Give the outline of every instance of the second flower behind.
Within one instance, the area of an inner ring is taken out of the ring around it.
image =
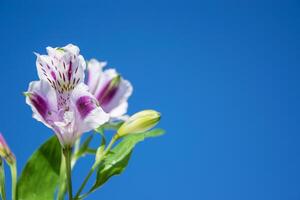
[[[117,73],[115,69],[110,69],[102,70],[106,66],[106,62],[97,61],[96,59],[93,59],[88,62],[86,83],[88,86],[90,91],[95,97],[105,112],[109,113],[112,120],[115,120],[124,118],[124,114],[126,114],[128,106],[128,98],[132,95],[133,88],[130,82],[124,79]]]

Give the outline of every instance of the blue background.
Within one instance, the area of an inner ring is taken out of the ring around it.
[[[30,81],[37,79],[34,51],[44,54],[46,46],[63,46],[71,42],[81,47],[81,52],[86,59],[94,57],[106,60],[134,84],[134,94],[130,99],[130,114],[145,108],[154,108],[162,112],[163,118],[160,127],[167,129],[167,136],[146,141],[138,146],[128,168],[122,176],[115,177],[99,191],[92,195],[88,199],[175,200],[179,199],[212,200],[295,200],[300,198],[300,157],[299,106],[300,22],[299,1],[207,1],[179,0],[165,1],[161,0],[143,1],[48,1],[0,1],[0,47],[1,69],[0,88],[1,92],[0,105],[0,128],[18,158],[20,171],[30,154],[46,139],[53,134],[44,125],[31,118],[31,110],[25,103],[22,92],[26,90]],[[83,178],[90,163],[84,163],[74,169],[75,188]]]

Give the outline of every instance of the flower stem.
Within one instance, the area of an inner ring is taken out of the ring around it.
[[[113,145],[116,141],[118,138],[116,134],[111,140],[106,149],[103,155],[104,155],[106,155],[110,150],[111,149]],[[104,156],[102,157],[102,161],[103,159]]]
[[[17,173],[16,162],[13,162],[15,163],[9,165],[11,173],[12,181],[12,200],[17,200]]]
[[[5,177],[4,164],[2,158],[0,158],[0,181],[1,181],[0,184],[1,189],[0,193],[1,191],[1,196],[2,200],[6,200],[6,194],[5,181]]]
[[[74,200],[77,200],[79,198],[80,194],[83,190],[89,179],[92,175],[93,173],[97,168],[103,160],[106,154],[109,152],[113,145],[116,141],[119,138],[115,136],[111,139],[111,140],[109,144],[105,150],[103,154],[103,155],[99,161],[95,161],[95,163],[94,164],[85,178],[78,191],[75,196]]]
[[[78,191],[76,194],[75,198],[73,199],[76,200],[77,200],[80,194],[84,188],[87,183],[89,179],[92,175],[95,170],[95,169],[96,168],[92,167],[89,172],[85,178]]]
[[[58,190],[57,200],[64,200],[64,198],[66,191],[66,171],[65,160],[65,156],[62,154],[60,170],[60,174]]]
[[[67,147],[63,149],[63,153],[65,157],[66,168],[67,184],[69,199],[69,200],[73,200],[72,195],[72,187],[71,170],[71,147]]]
[[[67,189],[66,188],[66,173],[65,158],[63,154],[62,156],[61,165],[60,172],[61,170],[60,175],[59,187],[58,191],[57,200],[64,200],[64,197]],[[71,162],[71,168],[72,170],[77,161],[80,157],[77,156],[78,152],[80,148],[80,137],[75,143],[74,147],[74,151]]]

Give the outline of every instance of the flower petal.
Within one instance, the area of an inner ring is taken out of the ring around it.
[[[88,85],[89,89],[89,91],[93,94],[95,94],[97,87],[98,89],[99,84],[102,85],[101,82],[102,80],[100,79],[102,74],[103,68],[108,64],[105,62],[97,61],[96,59],[92,59],[88,62],[87,69],[87,77],[86,84]]]
[[[66,111],[68,112],[65,112],[62,120],[54,122],[53,128],[62,146],[70,145],[72,146],[78,137],[77,134],[75,118],[75,113],[71,111]]]
[[[109,112],[109,113],[113,111],[113,113],[112,113],[114,117],[118,117],[115,115],[119,114],[119,116],[121,116],[127,112],[127,105],[123,103],[127,102],[128,99],[131,95],[133,91],[133,88],[130,82],[126,80],[122,79],[120,83],[117,91],[113,98],[107,103],[103,105],[101,103],[102,108],[107,112]],[[122,106],[119,108],[117,107]]]
[[[123,115],[127,114],[126,113],[128,108],[128,102],[126,101],[122,103],[116,107],[112,109],[109,113],[111,118],[119,119],[122,120],[127,119],[127,117]]]
[[[92,94],[88,92],[88,86],[82,83],[77,86],[76,87],[72,93],[71,97],[71,101],[73,105],[72,107],[75,108],[76,118],[76,125],[78,128],[78,133],[81,134],[84,132],[86,132],[96,128],[105,123],[109,120],[109,115],[103,111],[103,110],[98,104],[98,102]]]
[[[115,69],[109,69],[102,72],[103,67],[107,63],[102,63],[94,59],[88,64],[88,66],[90,79],[87,82],[91,92],[96,98],[99,102],[104,111],[110,113],[112,117],[120,117],[127,112],[128,103],[126,102],[131,95],[133,90],[132,86],[129,81],[125,80],[122,77],[116,86],[111,88],[111,82],[119,76]]]
[[[47,81],[42,80],[40,81],[34,81],[30,83],[28,91],[25,93],[26,97],[26,102],[32,109],[33,113],[33,117],[39,121],[43,122],[45,125],[49,127],[51,122],[55,120],[57,116],[56,117],[57,109],[57,103],[55,90],[53,89]]]
[[[78,83],[83,82],[84,78],[84,72],[86,65],[83,57],[79,53],[79,47],[70,44],[61,48],[57,48],[47,47],[48,55],[42,55],[36,54],[37,56],[36,64],[38,72],[39,78],[42,80],[47,80],[54,89],[63,92],[73,90]]]

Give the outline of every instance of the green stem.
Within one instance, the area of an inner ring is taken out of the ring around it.
[[[80,156],[77,155],[80,149],[80,143],[81,139],[79,138],[78,138],[75,143],[74,146],[74,152],[72,158],[71,165],[72,169],[76,163],[76,162],[79,158]]]
[[[59,188],[57,198],[57,200],[64,200],[64,198],[66,191],[66,172],[65,159],[63,154],[62,156],[61,164],[60,175]],[[72,170],[76,163],[79,158],[77,155],[78,152],[80,148],[80,138],[75,142],[74,147],[74,151],[71,162],[71,168]]]
[[[16,162],[14,163],[9,165],[10,167],[11,174],[12,180],[12,200],[17,200],[17,173]]]
[[[72,187],[71,170],[71,147],[67,147],[63,149],[63,153],[65,157],[66,168],[67,184],[69,199],[69,200],[73,200],[72,195]]]
[[[66,191],[66,173],[65,158],[63,154],[62,155],[61,162],[60,173],[59,184],[59,188],[57,198],[57,200],[64,200],[64,198]]]
[[[89,179],[92,175],[96,168],[92,167],[89,172],[85,178],[78,191],[76,194],[75,198],[73,199],[76,200],[77,200],[80,194],[83,190]]]
[[[4,164],[2,158],[0,158],[0,179],[1,183],[0,181],[1,191],[1,196],[2,200],[6,200],[6,190],[5,181],[5,177]]]
[[[111,140],[106,149],[107,150],[105,150],[103,155],[105,155],[109,152],[113,145],[116,141],[118,138],[119,137],[115,137],[118,135],[115,135]],[[103,160],[103,157],[105,156],[103,156],[101,160]]]
[[[103,155],[99,161],[95,161],[94,165],[92,167],[87,175],[84,180],[75,196],[74,200],[77,200],[79,198],[80,194],[83,190],[87,183],[89,179],[92,175],[95,170],[100,164],[103,160],[106,154],[109,152],[113,145],[116,141],[119,138],[115,136],[114,136],[105,150],[103,154]]]

